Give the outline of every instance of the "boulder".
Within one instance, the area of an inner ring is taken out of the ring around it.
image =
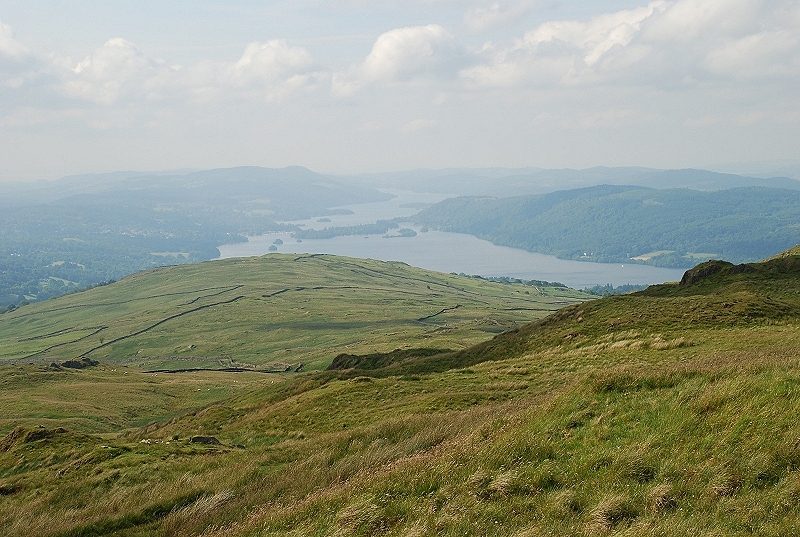
[[[210,445],[220,445],[221,443],[217,438],[213,436],[195,435],[190,438],[190,442],[192,443]]]
[[[99,365],[98,361],[85,357],[79,360],[67,360],[59,365],[64,368],[79,369],[83,369],[89,367],[93,367]]]

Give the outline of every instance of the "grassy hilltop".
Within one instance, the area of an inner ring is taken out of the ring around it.
[[[85,357],[115,364],[154,368],[217,367],[235,365],[265,368],[303,363],[306,369],[326,367],[335,354],[386,351],[401,347],[463,348],[589,296],[566,288],[510,285],[422,270],[403,264],[321,255],[294,255],[272,254],[259,258],[234,259],[158,269],[133,275],[115,284],[28,306],[0,316],[0,363],[44,363]]]
[[[510,535],[794,535],[800,531],[800,256],[789,253],[766,262],[743,265],[709,261],[689,271],[681,283],[656,286],[640,293],[576,304],[472,347],[444,352],[416,351],[339,357],[331,370],[279,377],[254,374],[193,373],[185,377],[192,387],[173,388],[176,403],[172,417],[162,409],[140,427],[120,416],[118,427],[97,435],[52,421],[43,429],[25,423],[0,439],[0,532],[11,535]],[[99,369],[71,372],[45,372],[33,366],[17,366],[6,378],[5,395],[32,379],[45,385],[103,376],[107,382],[150,382],[101,365]],[[180,391],[233,383],[243,384],[204,405],[179,409]],[[191,443],[193,434],[215,438],[220,444]],[[150,411],[140,407],[139,420]]]

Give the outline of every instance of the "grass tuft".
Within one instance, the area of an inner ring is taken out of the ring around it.
[[[738,475],[728,470],[726,470],[716,476],[710,484],[709,492],[714,497],[730,497],[735,495],[741,488],[743,484],[742,478]]]
[[[629,499],[621,495],[610,495],[601,500],[589,514],[586,526],[587,532],[591,534],[596,534],[608,532],[621,524],[632,520],[637,517],[637,512],[633,507]]]
[[[504,497],[513,494],[519,490],[518,473],[512,470],[510,471],[503,472],[492,478],[486,488],[486,490],[489,495],[493,497]]]
[[[663,483],[653,487],[649,492],[647,496],[647,502],[649,510],[654,513],[661,513],[675,509],[678,505],[678,495],[673,485],[669,483]]]

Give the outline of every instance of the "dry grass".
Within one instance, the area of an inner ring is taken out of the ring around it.
[[[729,470],[723,470],[720,474],[715,477],[709,485],[709,493],[714,497],[730,497],[736,494],[741,489],[743,482],[742,478],[740,476]]]
[[[678,506],[678,494],[673,485],[669,483],[663,483],[653,487],[647,494],[647,503],[649,511],[653,513],[662,513],[673,509]]]
[[[224,491],[212,494],[205,494],[201,496],[195,501],[188,505],[172,511],[171,513],[164,518],[163,525],[164,530],[167,534],[178,535],[182,532],[185,532],[187,527],[194,523],[199,519],[204,519],[208,520],[213,516],[215,511],[234,498],[234,494],[229,491]]]
[[[586,529],[589,534],[600,534],[605,533],[613,529],[619,525],[630,521],[636,517],[637,513],[629,499],[622,495],[611,495],[604,498],[589,512],[586,524]]]

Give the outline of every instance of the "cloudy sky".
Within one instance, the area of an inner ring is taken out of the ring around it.
[[[642,165],[660,167],[717,167],[734,163],[798,159],[800,131],[800,0],[785,0],[241,0],[235,1],[163,0],[0,0],[0,180],[52,177],[78,172],[218,167],[249,164],[271,166],[298,164],[329,172],[377,171],[423,167]]]

